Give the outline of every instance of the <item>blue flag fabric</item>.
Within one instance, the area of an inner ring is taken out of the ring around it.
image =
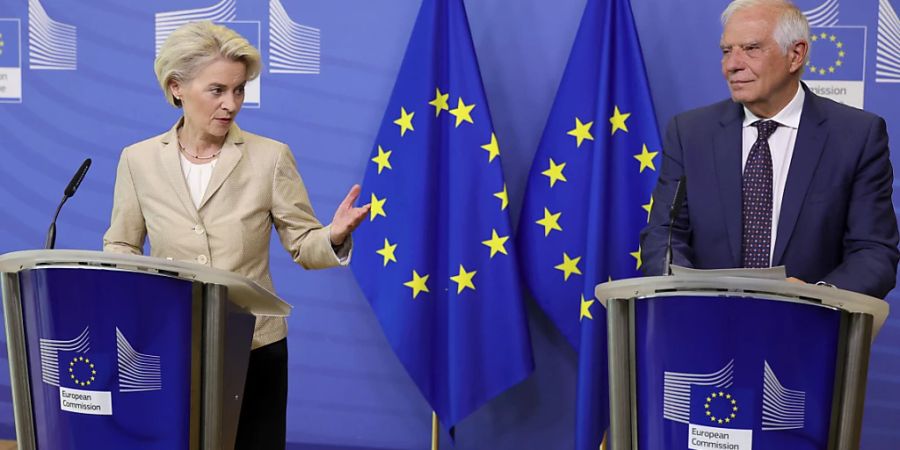
[[[369,220],[354,233],[355,247],[351,267],[397,356],[445,426],[451,427],[493,397],[524,379],[534,368],[508,213],[508,200],[500,162],[500,149],[493,128],[462,0],[424,0],[375,143],[363,185],[362,197],[372,204]]]
[[[651,196],[660,163],[661,144],[631,9],[628,0],[588,0],[566,69],[531,169],[517,236],[523,276],[538,303],[571,344],[579,351],[579,369],[576,448],[597,449],[608,422],[607,362],[605,309],[594,300],[594,286],[608,280],[640,276],[639,232],[647,223],[653,203]]]

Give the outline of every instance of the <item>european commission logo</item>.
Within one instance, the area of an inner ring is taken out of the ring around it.
[[[824,27],[811,29],[810,43],[811,51],[810,59],[806,65],[806,72],[803,77],[807,80],[864,80],[865,32],[865,27]]]
[[[77,70],[77,31],[75,26],[58,22],[51,18],[39,0],[28,0],[29,59],[29,69],[36,70]]]
[[[838,0],[825,0],[824,2],[808,10],[801,11],[807,19],[810,27],[831,27],[837,25],[839,21],[839,4]]]
[[[831,27],[811,27],[810,44],[810,58],[806,65],[803,79],[815,93],[858,108],[863,108],[865,80],[866,37],[867,28],[863,26],[833,26]]]
[[[116,328],[116,364],[104,357],[93,357],[90,351],[91,343],[90,328],[86,326],[79,336],[66,340],[40,339],[39,343],[42,383],[59,388],[60,409],[74,413],[94,415],[113,415],[112,397],[112,380],[116,380],[119,393],[130,393],[162,390],[160,357],[137,352],[118,328]]]
[[[22,99],[21,38],[21,23],[19,19],[11,18],[0,18],[0,103],[21,103]]]
[[[269,56],[268,69],[269,73],[301,74],[320,74],[320,30],[293,22],[280,0],[269,0]],[[237,20],[237,0],[223,0],[217,4],[204,8],[164,12],[155,14],[155,44],[157,53],[171,32],[184,24],[206,20],[228,26],[247,38],[255,46],[261,50],[261,21]],[[260,77],[247,84],[244,107],[259,108],[261,98]]]
[[[802,78],[813,92],[839,102],[863,109],[865,81],[865,66],[867,26],[844,26],[838,25],[840,21],[840,0],[825,0],[808,9],[803,10],[811,29],[811,33],[808,39],[810,44],[810,59],[805,67]]]
[[[306,74],[320,74],[320,30],[293,22],[279,0],[270,0],[270,26],[269,30],[270,52],[269,73]]]
[[[780,382],[768,362],[764,360],[759,385],[762,392],[762,412],[754,409],[758,402],[760,390],[734,385],[734,359],[713,373],[664,372],[663,415],[665,419],[688,425],[687,441],[689,449],[727,448],[750,450],[752,446],[754,429],[765,431],[795,430],[804,428],[805,414],[805,392],[785,388]]]
[[[876,44],[876,83],[900,83],[900,20],[896,11],[892,6],[889,0],[879,0],[877,37]]]

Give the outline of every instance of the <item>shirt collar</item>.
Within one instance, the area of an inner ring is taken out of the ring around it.
[[[799,128],[799,125],[805,97],[805,93],[801,85],[798,84],[798,91],[790,102],[780,111],[770,119],[779,123],[778,125],[795,129]],[[746,106],[743,106],[744,114],[743,127],[749,127],[756,121],[761,119],[750,111]]]

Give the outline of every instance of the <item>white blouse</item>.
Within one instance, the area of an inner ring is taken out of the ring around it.
[[[214,168],[218,160],[218,158],[206,163],[196,164],[188,160],[184,154],[180,152],[181,165],[185,180],[195,207],[199,208],[200,203],[207,188]]]

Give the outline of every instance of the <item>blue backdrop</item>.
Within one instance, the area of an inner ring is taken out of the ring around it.
[[[266,66],[256,95],[238,118],[241,127],[291,144],[320,219],[327,222],[350,185],[361,181],[420,5],[420,0],[163,0],[148,2],[115,0],[0,0],[0,252],[40,247],[50,217],[72,173],[86,156],[95,162],[77,196],[69,202],[59,222],[58,247],[98,249],[109,218],[116,163],[122,147],[168,129],[179,114],[165,103],[151,69],[156,44],[194,8],[194,15],[231,23],[260,47]],[[272,267],[277,293],[297,307],[289,322],[290,371],[288,440],[294,448],[427,448],[430,431],[430,409],[394,355],[349,269],[307,272],[290,263],[286,252],[274,251]],[[501,145],[513,224],[517,223],[526,179],[584,8],[584,0],[467,0],[466,7],[496,132]],[[895,141],[900,134],[900,4],[898,0],[797,0],[826,38],[814,42],[809,78],[819,92],[827,92],[885,117]],[[537,372],[459,424],[455,446],[444,439],[445,448],[555,449],[573,446],[576,354],[537,308],[528,305]],[[633,7],[660,127],[676,112],[722,99],[728,92],[719,72],[719,15],[727,0],[632,0]],[[865,449],[891,449],[900,436],[900,319],[899,315],[887,322],[872,351],[863,443]],[[0,437],[13,437],[7,371],[0,371]],[[829,45],[831,34],[847,42],[844,57]]]

